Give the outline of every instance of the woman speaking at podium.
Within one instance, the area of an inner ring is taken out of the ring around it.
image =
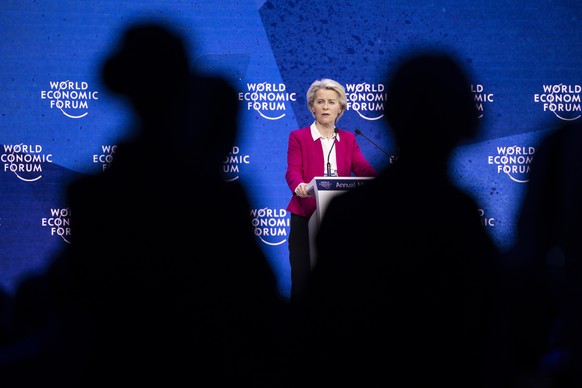
[[[307,105],[315,120],[311,125],[290,132],[288,142],[286,180],[292,194],[286,210],[290,213],[290,230],[288,242],[291,277],[291,289],[290,302],[294,304],[301,301],[311,271],[309,233],[308,226],[310,217],[316,211],[316,200],[307,193],[307,184],[316,176],[360,176],[365,177],[376,176],[377,172],[363,155],[352,132],[339,129],[335,125],[348,107],[344,86],[331,79],[321,79],[313,82],[307,92]]]

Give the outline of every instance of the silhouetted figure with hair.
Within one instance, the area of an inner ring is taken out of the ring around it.
[[[531,167],[527,188],[519,213],[516,243],[507,254],[508,278],[506,282],[507,307],[506,312],[510,326],[505,352],[513,357],[507,369],[506,386],[522,388],[530,387],[541,388],[570,388],[582,386],[582,175],[582,158],[579,151],[582,146],[582,123],[569,121],[550,131],[541,141],[536,149]]]
[[[451,55],[434,51],[408,55],[388,75],[385,114],[399,152],[397,161],[383,170],[378,177],[362,186],[332,199],[325,212],[317,238],[318,261],[313,271],[309,297],[311,305],[307,315],[309,352],[315,355],[311,364],[321,383],[332,385],[341,383],[361,387],[391,386],[408,387],[425,387],[443,385],[448,387],[477,388],[486,385],[487,352],[497,250],[480,221],[476,202],[452,183],[448,171],[448,159],[454,147],[474,136],[478,128],[478,118],[466,69]]]
[[[225,181],[221,172],[221,162],[234,145],[237,128],[238,102],[234,88],[221,78],[192,74],[183,39],[165,25],[153,23],[130,26],[125,32],[119,48],[104,64],[102,77],[107,88],[128,100],[136,116],[136,134],[118,145],[111,167],[103,173],[82,178],[72,183],[67,191],[71,211],[72,245],[57,257],[48,272],[42,290],[48,292],[66,327],[82,327],[79,337],[64,336],[68,342],[84,342],[70,381],[59,381],[61,386],[104,387],[114,382],[126,386],[277,386],[281,373],[279,353],[283,336],[277,330],[286,305],[277,290],[275,277],[253,234],[248,200],[241,184]]]

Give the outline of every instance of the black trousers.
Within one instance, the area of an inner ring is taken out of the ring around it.
[[[310,255],[309,230],[309,218],[291,213],[290,220],[290,229],[288,243],[291,274],[291,284],[290,303],[299,303],[305,296],[306,289],[311,270]]]

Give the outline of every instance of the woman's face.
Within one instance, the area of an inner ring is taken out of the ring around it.
[[[341,111],[341,107],[338,98],[337,92],[333,90],[322,89],[317,92],[312,108],[317,122],[324,125],[334,125]]]

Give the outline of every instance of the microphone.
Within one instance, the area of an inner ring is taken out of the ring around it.
[[[355,133],[362,136],[371,143],[377,148],[389,157],[391,156],[378,145],[373,141],[362,133],[359,129],[355,129]]]
[[[330,156],[333,148],[336,142],[336,137],[338,132],[338,128],[336,127],[334,130],[333,142],[331,147],[330,148],[327,158],[327,176],[330,177],[331,175],[331,169]]]

